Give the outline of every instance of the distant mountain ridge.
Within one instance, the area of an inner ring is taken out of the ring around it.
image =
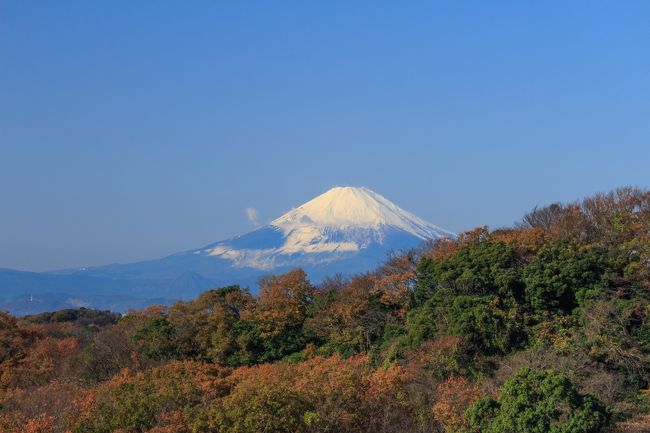
[[[258,278],[264,274],[283,272],[295,267],[303,267],[314,282],[334,273],[351,274],[371,270],[383,261],[389,251],[417,247],[421,242],[446,237],[455,237],[453,233],[423,220],[399,207],[382,196],[364,187],[335,187],[252,232],[226,240],[209,244],[202,248],[179,253],[158,259],[125,264],[116,264],[46,273],[36,273],[0,270],[0,309],[8,309],[15,313],[42,311],[43,306],[33,302],[47,295],[51,301],[47,305],[56,304],[58,295],[61,309],[71,306],[70,299],[78,304],[120,311],[145,305],[151,300],[160,303],[194,296],[201,291],[217,286],[235,284],[254,286]]]

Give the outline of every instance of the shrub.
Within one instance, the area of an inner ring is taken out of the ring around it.
[[[473,432],[490,433],[515,432],[522,433],[599,433],[610,423],[610,410],[593,396],[579,394],[574,386],[566,377],[552,370],[538,371],[524,368],[502,386],[498,400],[487,396],[473,404],[466,413]]]
[[[561,243],[541,249],[533,261],[523,270],[523,276],[526,286],[526,293],[527,299],[534,311],[541,313],[547,311],[569,313],[579,305],[584,305],[586,300],[595,298],[599,291],[607,285],[604,278],[605,264],[602,252],[592,248],[586,249],[571,244]]]

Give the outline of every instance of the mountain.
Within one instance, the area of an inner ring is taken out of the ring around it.
[[[1,309],[30,313],[30,304],[37,311],[42,311],[44,305],[59,305],[64,308],[82,305],[113,309],[119,311],[153,302],[166,302],[191,297],[206,289],[235,283],[254,287],[259,277],[266,274],[283,272],[295,267],[303,267],[314,282],[334,273],[352,274],[373,269],[385,259],[389,251],[413,248],[426,240],[453,237],[453,233],[429,223],[402,209],[377,193],[363,187],[336,187],[272,221],[267,225],[243,235],[158,259],[133,263],[64,270],[50,273],[35,273],[0,270]]]
[[[412,247],[424,240],[452,236],[452,233],[427,222],[400,208],[382,196],[366,188],[336,187],[276,219],[267,226],[254,231],[246,235],[209,245],[190,254],[217,257],[230,261],[234,267],[246,267],[263,270],[272,270],[279,267],[324,265],[358,256],[373,256],[380,260],[384,258],[388,249]]]

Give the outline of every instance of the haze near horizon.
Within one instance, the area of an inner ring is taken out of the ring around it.
[[[0,245],[0,267],[37,271],[151,259],[245,233],[336,185],[366,186],[423,219],[458,233],[484,223],[494,227],[510,225],[534,206],[559,200],[570,201],[627,184],[648,188],[647,162],[650,158],[650,58],[647,54],[649,4],[640,1],[615,4],[579,2],[448,4],[369,5],[206,2],[148,4],[74,1],[37,5],[27,2],[5,2],[0,8]]]

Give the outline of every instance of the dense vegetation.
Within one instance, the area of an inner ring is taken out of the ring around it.
[[[134,311],[122,317],[86,309],[21,318],[0,314],[0,431],[41,433],[176,432],[359,432],[520,432],[525,433],[650,432],[650,192],[624,188],[567,205],[555,204],[529,212],[514,228],[491,231],[481,228],[418,250],[393,254],[378,271],[349,278],[333,277],[314,287],[301,269],[263,279],[258,298],[237,285],[208,291],[192,301]]]

